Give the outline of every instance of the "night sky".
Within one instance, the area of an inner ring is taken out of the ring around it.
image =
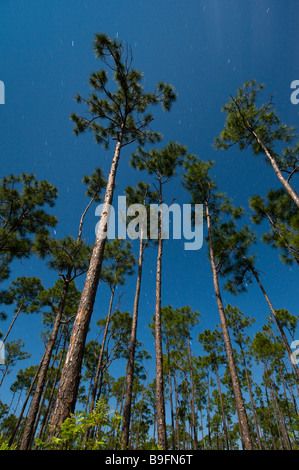
[[[260,98],[265,101],[273,94],[276,109],[283,123],[298,127],[299,106],[291,103],[291,82],[299,79],[298,43],[299,39],[298,1],[264,0],[170,0],[85,1],[37,0],[0,1],[0,79],[5,85],[5,104],[0,106],[1,160],[1,177],[11,174],[34,173],[38,179],[46,179],[58,188],[58,198],[53,211],[60,221],[51,236],[77,235],[80,216],[88,202],[81,179],[100,165],[107,178],[114,145],[107,150],[96,144],[91,133],[75,137],[69,116],[73,111],[81,115],[87,110],[73,100],[76,93],[87,96],[89,92],[88,79],[90,73],[103,67],[93,54],[94,33],[103,33],[131,44],[133,54],[133,67],[144,72],[144,91],[152,91],[158,81],[166,81],[175,87],[178,98],[169,114],[153,108],[156,119],[151,127],[164,135],[162,146],[173,140],[187,146],[188,152],[197,154],[203,159],[216,161],[212,173],[220,191],[225,191],[235,204],[248,208],[248,199],[255,194],[265,195],[269,189],[281,187],[272,169],[261,156],[252,156],[250,149],[242,153],[235,147],[226,152],[213,150],[213,141],[223,128],[225,116],[220,109],[245,81],[253,79],[266,86]],[[172,305],[175,309],[188,304],[201,313],[200,325],[194,331],[192,345],[194,354],[202,353],[197,341],[198,333],[206,328],[214,329],[219,320],[205,241],[200,251],[184,251],[183,240],[170,240],[164,243],[162,305]],[[254,249],[264,286],[275,308],[286,308],[294,315],[298,314],[298,279],[297,266],[284,266],[278,257],[279,253],[260,241]],[[43,352],[41,314],[19,317],[8,341],[20,338],[25,342],[25,350],[32,354],[30,359],[17,364],[13,372],[7,377],[0,393],[2,401],[10,401],[9,388],[19,369],[38,364]],[[154,345],[152,335],[147,326],[154,314],[156,249],[150,248],[146,251],[141,296],[138,338],[154,358]],[[238,306],[245,314],[257,318],[252,332],[261,328],[270,312],[261,291],[253,283],[247,293],[234,297],[222,290],[224,303]],[[51,287],[57,278],[57,273],[48,270],[44,262],[33,257],[13,264],[11,278],[0,286],[3,290],[10,281],[21,275],[40,277],[45,288]],[[149,177],[128,165],[130,154],[137,149],[134,144],[124,148],[119,165],[115,198],[124,194],[124,188]],[[110,291],[100,284],[88,340],[95,338],[94,323],[107,314]],[[132,312],[136,278],[134,274],[117,293],[116,300],[122,292],[120,309]],[[189,196],[182,188],[179,177],[168,184],[166,194],[168,204],[175,197],[178,204],[189,203]],[[94,239],[94,228],[97,220],[92,206],[84,228],[84,236],[91,244]],[[0,324],[2,333],[7,330],[12,315],[9,308],[1,306],[9,315],[8,320]],[[255,227],[259,237],[266,226]],[[136,255],[138,251],[138,240],[133,244]],[[82,288],[83,278],[77,283]]]

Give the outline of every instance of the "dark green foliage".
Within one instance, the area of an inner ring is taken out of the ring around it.
[[[0,280],[6,279],[9,275],[9,265],[15,258],[29,257],[31,254],[33,239],[38,234],[48,234],[48,227],[54,227],[57,222],[56,217],[47,213],[44,208],[46,206],[53,207],[57,196],[57,189],[46,181],[37,181],[34,175],[23,173],[19,176],[12,175],[2,178],[0,182]]]

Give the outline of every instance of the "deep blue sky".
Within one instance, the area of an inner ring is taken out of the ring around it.
[[[93,56],[92,44],[95,33],[102,32],[130,43],[133,51],[135,68],[144,72],[145,91],[152,91],[157,81],[165,80],[175,86],[179,97],[170,114],[157,111],[153,127],[164,135],[164,143],[175,140],[187,146],[189,151],[216,162],[213,172],[220,190],[228,193],[235,203],[247,207],[249,197],[257,192],[264,196],[269,188],[279,186],[272,169],[265,164],[262,157],[253,157],[250,152],[240,153],[236,148],[226,152],[215,152],[212,147],[214,137],[222,130],[225,116],[221,112],[222,106],[244,81],[254,79],[265,84],[264,100],[274,92],[277,111],[283,121],[290,125],[298,126],[299,107],[290,103],[290,83],[299,78],[298,44],[299,36],[298,1],[264,0],[239,1],[235,0],[154,0],[102,1],[20,0],[16,1],[0,0],[0,78],[6,86],[6,104],[0,106],[1,157],[1,177],[12,173],[33,172],[38,179],[46,179],[58,187],[59,195],[54,212],[58,217],[57,238],[69,233],[76,235],[80,216],[87,202],[81,182],[83,175],[90,174],[99,165],[107,175],[113,147],[106,151],[96,145],[91,134],[75,138],[69,118],[71,112],[84,112],[84,108],[75,103],[73,98],[76,93],[88,94],[88,75],[102,66]],[[185,252],[180,241],[169,241],[165,246],[163,261],[163,305],[183,306],[190,305],[202,314],[200,327],[194,333],[194,353],[198,353],[196,342],[198,332],[205,328],[214,329],[219,319],[205,243],[199,252]],[[261,243],[257,246],[258,264],[263,272],[262,280],[275,308],[287,308],[292,314],[298,314],[298,276],[295,268],[282,266],[275,251]],[[139,321],[139,339],[153,355],[153,341],[147,326],[154,312],[155,250],[146,251]],[[43,349],[41,338],[41,317],[20,317],[9,339],[22,338],[33,358],[17,365],[15,371],[39,362]],[[259,289],[252,284],[247,294],[234,298],[223,291],[224,301],[238,305],[244,313],[257,318],[256,329],[264,324],[269,313],[267,305]],[[56,274],[48,271],[42,263],[33,259],[16,265],[11,280],[20,275],[40,276],[45,287],[50,287],[56,279]],[[117,177],[117,194],[122,194],[125,187],[145,178],[127,165],[129,156],[136,148],[132,146],[124,149]],[[92,324],[107,313],[109,293],[106,288],[100,288]],[[121,309],[132,311],[135,280],[135,275],[124,285]],[[175,196],[179,202],[189,202],[177,179],[168,189],[169,201]],[[92,208],[83,234],[89,241],[93,241],[96,219]],[[14,377],[12,372],[0,397],[7,398],[7,390]],[[8,322],[0,324],[5,333]]]

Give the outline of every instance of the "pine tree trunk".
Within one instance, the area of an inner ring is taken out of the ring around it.
[[[209,249],[213,278],[215,293],[220,317],[224,340],[228,362],[231,377],[239,423],[244,438],[245,450],[253,450],[253,445],[249,427],[246,412],[236,368],[233,353],[230,337],[223,306],[218,279],[217,271],[214,256],[211,228],[211,217],[209,211],[209,206],[206,202],[206,213],[209,242]]]
[[[124,406],[123,419],[124,419],[123,426],[122,448],[123,450],[127,449],[129,441],[130,423],[132,396],[134,369],[135,354],[137,331],[138,312],[139,306],[140,291],[141,287],[142,269],[143,259],[144,245],[141,232],[140,238],[139,257],[138,266],[138,270],[134,303],[133,312],[131,332],[127,366],[126,387],[126,393]]]
[[[209,370],[207,373],[207,390],[208,394],[207,407],[207,418],[208,436],[209,450],[213,449],[212,448],[211,435],[211,428],[210,421],[211,423],[210,416],[210,383]]]
[[[78,393],[84,348],[95,300],[102,266],[105,244],[107,238],[103,236],[108,229],[109,215],[109,207],[112,203],[117,169],[120,156],[123,134],[121,130],[116,146],[112,162],[107,184],[102,214],[99,225],[96,239],[91,257],[81,298],[72,331],[66,358],[58,388],[54,409],[51,422],[51,428],[49,434],[49,439],[59,434],[59,427],[70,414],[74,412]]]
[[[267,404],[268,415],[270,431],[272,441],[274,450],[277,450],[277,446],[276,439],[275,439],[273,426],[272,419],[270,411],[270,404],[268,394],[267,384],[267,380],[265,380],[264,383],[265,383],[264,388],[265,386],[265,393]],[[264,367],[265,369],[265,365],[264,363]]]
[[[53,405],[53,398],[55,395],[56,387],[58,380],[59,375],[64,358],[64,354],[60,354],[60,356],[58,364],[57,364],[55,376],[53,381],[51,390],[50,394],[48,398],[48,402],[40,428],[38,435],[38,437],[42,440],[45,438],[43,437],[46,433],[47,424],[49,420],[51,414],[51,410]],[[64,352],[67,339],[66,334],[65,336],[61,350]],[[64,328],[64,324],[61,330],[59,344],[62,339],[62,335]]]
[[[165,402],[164,393],[163,370],[162,332],[161,331],[161,292],[162,270],[162,253],[163,249],[162,230],[162,217],[161,213],[159,218],[158,243],[157,267],[156,274],[156,294],[155,317],[155,342],[156,364],[156,402],[157,424],[157,428],[158,444],[163,450],[167,450],[166,422],[165,415]],[[159,203],[162,204],[162,193],[161,180],[160,185]]]
[[[292,450],[291,445],[287,431],[284,416],[279,405],[278,399],[278,395],[276,390],[277,388],[272,378],[271,374],[268,370],[269,380],[271,393],[273,398],[273,407],[276,411],[276,415],[277,425],[279,426],[281,434],[282,445],[284,445],[285,449],[288,450]]]
[[[175,422],[176,432],[177,446],[177,450],[180,450],[180,441],[179,422],[178,397],[178,390],[177,383],[176,374],[174,374],[174,379],[175,397]]]
[[[167,351],[168,369],[169,389],[170,410],[171,414],[171,419],[172,439],[172,449],[175,450],[175,432],[174,419],[173,400],[172,393],[173,395],[172,388],[172,377],[171,372],[170,357],[170,353],[168,345],[167,347]]]
[[[40,402],[44,387],[47,373],[49,366],[53,349],[57,338],[61,320],[63,314],[68,291],[71,274],[69,271],[66,277],[56,315],[52,331],[46,346],[37,380],[36,387],[33,396],[29,413],[24,430],[20,447],[20,450],[29,450],[33,435],[32,436],[39,408]]]
[[[194,389],[193,370],[191,352],[190,342],[189,331],[188,333],[188,355],[189,361],[190,375],[191,395],[191,408],[192,424],[194,436],[194,444],[195,450],[198,450],[198,445],[197,434],[196,425],[195,410]]]
[[[266,212],[266,215],[269,221],[275,232],[283,241],[286,248],[295,262],[299,265],[299,260],[295,255],[291,248],[283,236],[280,231],[276,226],[271,216]]]
[[[6,341],[7,338],[13,326],[19,315],[20,314],[23,307],[23,302],[20,307],[18,309],[8,329],[8,330],[5,335],[1,342],[0,349],[1,349]]]
[[[251,131],[252,133],[258,143],[261,147],[265,153],[271,164],[275,172],[275,173],[279,180],[282,184],[297,206],[299,207],[299,197],[297,193],[296,193],[289,183],[283,176],[280,170],[274,157],[273,157],[268,149],[264,143],[252,129]]]
[[[269,306],[280,333],[287,352],[289,358],[291,357],[292,351],[289,345],[289,343],[282,326],[277,316],[274,308],[256,272],[254,268],[252,267],[251,266],[251,270]],[[298,379],[299,379],[299,369],[297,365],[293,364],[294,369]]]
[[[225,440],[226,449],[229,450],[228,434],[227,429],[225,415],[223,403],[221,388],[218,369],[218,365],[216,362],[215,367],[215,371],[218,389],[220,403],[222,415],[223,423],[223,428]]]
[[[102,342],[101,348],[98,360],[96,372],[94,379],[94,382],[91,395],[91,399],[89,407],[89,411],[91,412],[94,410],[96,398],[97,391],[100,372],[102,370],[103,364],[103,358],[105,347],[111,316],[113,301],[116,287],[116,283],[115,282],[112,288],[111,294],[108,311]]]

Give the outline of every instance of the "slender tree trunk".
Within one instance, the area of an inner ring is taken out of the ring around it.
[[[212,447],[211,437],[210,414],[210,382],[209,371],[207,371],[207,390],[208,394],[207,407],[207,418],[208,436],[209,448],[211,451]]]
[[[129,348],[127,367],[126,382],[126,391],[124,407],[123,418],[124,420],[123,425],[122,448],[123,450],[127,449],[129,441],[130,425],[131,408],[132,398],[132,393],[134,372],[135,350],[136,346],[137,328],[138,315],[142,273],[143,256],[144,248],[144,244],[141,230],[140,239],[138,269],[134,302],[133,311],[131,332]]]
[[[280,407],[279,402],[277,391],[274,389],[276,388],[270,372],[268,372],[269,378],[270,388],[273,399],[273,406],[275,410],[275,407],[277,411],[276,414],[277,424],[280,428],[282,437],[282,441],[286,449],[287,450],[291,450],[291,445],[287,431],[286,426],[285,419]]]
[[[108,311],[102,342],[100,353],[98,360],[97,367],[92,390],[90,403],[89,407],[89,411],[92,412],[94,408],[97,391],[100,372],[103,366],[103,358],[106,342],[111,316],[113,301],[116,287],[116,283],[115,282],[112,288]]]
[[[52,353],[57,337],[64,309],[70,282],[71,273],[69,271],[66,276],[60,301],[58,307],[52,331],[46,346],[37,380],[35,391],[32,399],[31,406],[24,430],[20,447],[20,450],[28,450],[30,447],[32,439],[32,435],[38,412],[39,406],[45,383],[46,377],[50,362]]]
[[[280,170],[274,157],[273,157],[268,149],[264,143],[252,129],[251,130],[251,131],[256,140],[263,150],[270,162],[274,170],[277,177],[293,200],[298,207],[299,207],[299,197],[298,195],[291,186],[288,181],[283,176],[281,170]]]
[[[162,230],[162,215],[161,213],[159,218],[158,243],[157,267],[156,274],[156,294],[155,317],[155,342],[156,364],[156,402],[157,424],[157,428],[158,444],[163,450],[167,450],[166,422],[165,413],[164,380],[163,382],[163,357],[162,342],[161,319],[161,293],[162,271],[162,253],[163,249]],[[160,186],[159,203],[161,206],[162,200],[162,186],[160,181]]]
[[[178,390],[177,383],[176,374],[174,374],[174,378],[175,396],[175,421],[177,445],[177,449],[180,450],[180,441],[179,422],[178,403]]]
[[[51,422],[51,430],[49,434],[50,439],[59,433],[59,427],[70,414],[74,412],[76,403],[80,379],[83,355],[85,346],[86,338],[95,301],[102,265],[106,238],[105,234],[108,229],[109,217],[109,207],[112,203],[116,176],[123,136],[123,132],[121,130],[116,146],[108,179],[104,201],[103,209],[93,250],[91,257],[81,298],[72,331],[66,358],[58,388],[54,409]]]
[[[46,432],[46,427],[50,417],[51,411],[53,404],[53,398],[55,393],[56,387],[56,386],[64,357],[64,355],[60,353],[60,356],[52,386],[51,390],[50,395],[48,398],[48,402],[44,415],[38,435],[39,438],[43,440]],[[59,344],[61,341],[63,336],[62,335],[65,325],[64,323],[61,329]],[[67,340],[67,336],[65,335],[64,341],[62,347],[62,351],[64,351]]]
[[[189,331],[188,333],[188,353],[189,363],[190,375],[191,395],[191,408],[192,424],[194,436],[194,444],[195,450],[198,450],[198,445],[197,434],[196,425],[195,410],[194,389],[193,369],[191,353],[190,340]]]
[[[237,372],[228,328],[224,311],[224,309],[220,291],[216,266],[214,256],[211,228],[211,217],[209,211],[209,206],[206,202],[206,213],[209,242],[209,249],[213,278],[215,293],[221,322],[229,368],[231,376],[233,389],[238,417],[244,440],[245,450],[253,450],[253,445],[245,408],[244,402]]]
[[[148,388],[143,387],[142,394],[141,393],[140,407],[138,422],[136,434],[135,450],[138,450],[139,443],[140,429],[142,416],[142,412],[144,407],[144,395],[147,389]]]
[[[276,226],[271,216],[266,212],[267,213],[265,213],[270,223],[270,224],[275,232],[283,241],[286,248],[289,252],[294,261],[299,265],[299,260],[295,255],[292,249],[287,242],[283,236],[280,231]]]
[[[276,323],[278,328],[284,344],[289,358],[291,357],[292,351],[289,345],[289,343],[282,326],[277,316],[274,308],[263,286],[255,269],[251,266],[251,270],[269,306],[274,319]],[[299,379],[299,369],[297,365],[298,364],[292,364],[298,379]]]
[[[241,352],[246,379],[248,388],[252,412],[255,425],[256,432],[258,441],[258,444],[259,450],[262,450],[262,445],[259,430],[257,419],[255,411],[253,396],[251,384],[251,381],[249,377],[246,361],[245,354],[243,349],[242,344],[239,344]]]
[[[23,302],[20,307],[18,309],[9,327],[7,332],[6,333],[0,345],[0,350],[1,350],[12,328],[20,313],[23,307]]]
[[[13,432],[10,438],[9,443],[10,447],[13,443],[20,425],[28,402],[35,383],[42,363],[42,360],[41,363],[40,363],[33,379],[28,390],[25,400],[22,407],[21,412],[18,419]]]
[[[229,450],[228,434],[227,429],[225,415],[223,403],[221,388],[219,376],[218,365],[216,362],[215,367],[215,371],[218,389],[220,403],[222,415],[223,422],[223,426],[225,441],[226,449]]]

